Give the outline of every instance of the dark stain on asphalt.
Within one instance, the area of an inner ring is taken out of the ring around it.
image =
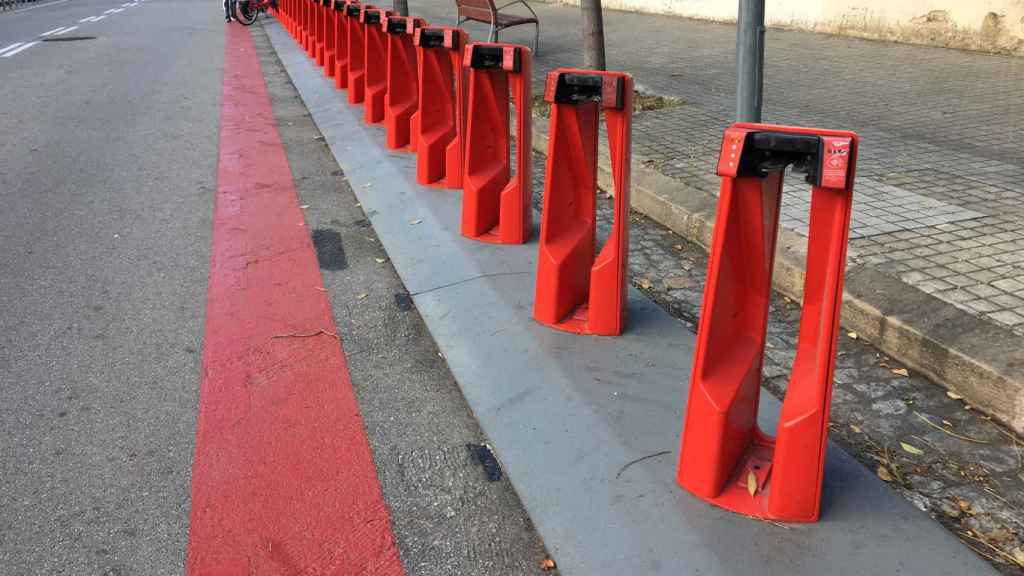
[[[345,270],[348,266],[347,260],[344,249],[342,237],[340,233],[334,230],[324,229],[315,229],[312,235],[312,239],[316,252],[320,268],[326,270]]]
[[[500,465],[489,446],[482,444],[471,444],[466,444],[472,460],[483,468],[486,478],[488,482],[495,482],[500,481],[502,477],[502,473]]]
[[[414,309],[414,304],[409,294],[404,292],[394,293],[394,301],[401,312],[408,312]]]

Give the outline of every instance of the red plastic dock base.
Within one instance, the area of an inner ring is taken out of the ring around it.
[[[334,82],[335,88],[339,90],[347,89],[348,85],[348,25],[349,19],[346,15],[346,9],[351,4],[357,4],[359,2],[335,0],[334,8],[335,12],[335,47],[335,59]]]
[[[309,53],[309,47],[310,31],[309,27],[310,19],[310,15],[312,8],[312,0],[298,0],[301,8],[300,39],[303,50]]]
[[[534,307],[534,319],[555,329],[584,334],[614,336],[622,333],[627,318],[631,135],[633,78],[625,73],[560,68],[548,73],[544,99],[552,104]],[[612,231],[595,259],[597,171],[597,161],[600,113],[604,112],[613,174],[614,200]]]
[[[439,27],[426,27],[416,30],[414,38],[417,54],[419,90],[418,109],[413,126],[417,158],[417,180],[418,184],[453,189],[462,188],[463,154],[462,146],[465,112],[465,72],[463,68],[463,51],[469,36],[459,28]]]
[[[495,43],[468,43],[464,53],[464,65],[468,70],[468,90],[461,232],[466,237],[485,242],[507,244],[519,244],[527,242],[532,234],[531,137],[532,88],[531,83],[531,53],[526,46]],[[510,100],[515,106],[515,134],[517,150],[515,172],[511,174],[509,112]]]
[[[307,53],[309,57],[315,61],[317,52],[317,47],[319,43],[319,35],[318,31],[319,27],[319,9],[318,0],[308,0],[308,38]]]
[[[717,171],[722,179],[686,415],[677,479],[681,487],[718,506],[753,517],[787,522],[812,522],[818,519],[851,209],[858,137],[852,132],[740,123],[726,129]],[[758,403],[784,170],[789,164],[806,173],[812,187],[804,297],[796,354],[775,439],[757,428]]]
[[[323,71],[325,76],[329,78],[333,78],[336,64],[335,59],[335,36],[336,22],[338,15],[334,7],[336,0],[323,0],[325,13],[325,31],[324,66]]]
[[[315,60],[317,65],[321,67],[325,66],[326,42],[326,35],[327,7],[330,0],[316,0],[316,4],[315,8],[316,12],[316,41]]]
[[[412,123],[418,108],[417,60],[413,42],[415,30],[427,25],[425,19],[390,14],[384,18],[383,27],[386,34],[386,89],[384,121],[386,131],[385,144],[388,149],[401,150],[415,150],[412,136]]]
[[[365,9],[375,9],[374,5],[354,3],[349,2],[345,8],[345,13],[347,24],[346,34],[348,63],[348,86],[347,99],[350,104],[359,104],[364,102],[365,96],[365,25],[360,17]]]
[[[372,7],[364,7],[360,15],[360,20],[363,24],[364,40],[363,52],[365,97],[364,102],[364,121],[368,124],[375,124],[383,122],[384,116],[385,97],[387,92],[387,50],[386,35],[382,23],[392,12],[383,9]]]

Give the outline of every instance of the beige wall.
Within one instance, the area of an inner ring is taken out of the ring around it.
[[[797,28],[862,37],[1024,55],[1024,0],[766,0],[766,18],[769,25]],[[605,8],[672,14],[719,21],[735,21],[738,0],[601,0]],[[558,0],[570,4],[578,4],[580,0]]]

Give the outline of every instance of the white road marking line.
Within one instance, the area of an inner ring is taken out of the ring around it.
[[[49,36],[50,35],[60,31],[64,29],[64,27],[63,26],[38,35],[41,37]]]
[[[15,49],[23,44],[23,43],[19,42],[8,46],[2,49],[0,49],[0,55],[2,55],[7,51]]]
[[[5,53],[0,57],[4,58],[8,58],[13,56],[39,43],[37,42],[31,42],[24,45],[12,51]]]
[[[80,28],[77,26],[73,26],[65,29],[53,35],[55,36],[59,36],[67,33],[77,29]]]
[[[109,14],[115,12],[115,9],[109,9],[105,11],[104,14]]]
[[[105,15],[101,15],[94,18],[93,22],[97,22],[108,17]]]
[[[119,13],[124,11],[126,9],[122,8],[117,8],[119,9],[114,9],[110,12],[115,13]]]
[[[87,18],[80,19],[79,22],[80,23],[88,22],[92,22],[95,17],[85,17]]]

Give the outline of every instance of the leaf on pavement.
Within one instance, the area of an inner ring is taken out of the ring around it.
[[[386,259],[384,258],[375,258],[375,260],[377,263],[381,263],[381,264],[386,262]]]
[[[553,559],[549,557],[546,557],[540,561],[540,569],[543,571],[550,571],[555,569],[556,565]]]
[[[758,485],[756,475],[751,471],[749,471],[746,480],[746,485],[748,493],[752,496],[756,495]]]
[[[879,465],[876,472],[877,476],[881,479],[886,482],[893,482],[894,478],[890,472],[885,466]]]
[[[638,280],[638,284],[641,288],[645,289],[649,289],[653,286],[652,285],[651,281],[645,278]]]
[[[366,293],[361,293],[356,295],[356,299],[360,300],[364,299],[369,295]]]
[[[688,277],[682,276],[677,277],[669,277],[664,280],[665,286],[670,289],[680,289],[693,287],[696,283],[695,281]]]
[[[862,429],[857,425],[851,424],[850,427],[854,432],[859,434],[862,433]]]
[[[409,222],[410,225],[416,225],[422,223],[422,219],[414,219]]]
[[[857,333],[852,331],[850,332],[848,332],[847,335],[848,337],[854,340],[857,340],[859,337]]]
[[[896,375],[903,377],[908,377],[909,373],[907,369],[903,368],[895,368],[897,369],[892,369],[891,372]]]
[[[904,442],[900,442],[900,446],[905,452],[916,455],[923,455],[924,451],[914,446]]]
[[[950,390],[951,391],[947,391],[946,395],[950,398],[955,400],[959,400],[963,398],[963,396],[955,392]]]
[[[1014,558],[1020,566],[1024,566],[1024,548],[1015,548],[1012,552]]]

